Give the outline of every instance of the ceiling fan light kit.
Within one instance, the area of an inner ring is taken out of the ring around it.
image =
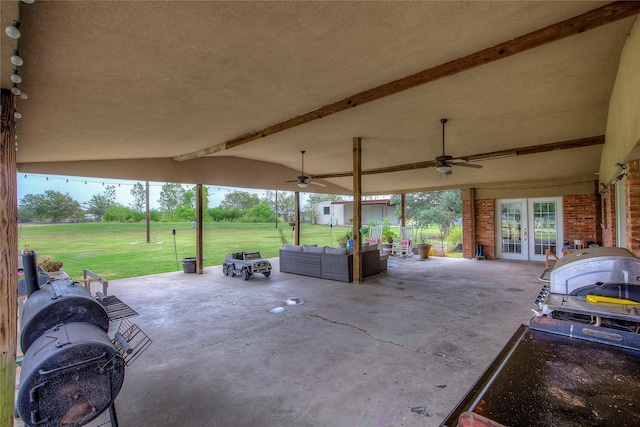
[[[447,164],[444,164],[439,166],[435,169],[440,173],[446,173],[444,174],[451,172],[451,166]]]
[[[482,168],[482,165],[472,164],[467,162],[467,160],[460,158],[456,159],[449,155],[446,155],[445,146],[445,125],[449,119],[443,118],[440,121],[442,125],[442,155],[435,158],[434,161],[436,165],[436,171],[442,174],[448,175],[452,174],[452,166],[461,166],[475,168]]]
[[[306,151],[302,150],[301,153],[301,175],[297,177],[297,180],[291,181],[285,181],[288,182],[297,182],[297,186],[300,188],[307,188],[309,183],[324,187],[326,186],[325,184],[318,182],[311,181],[309,182],[308,183],[309,177],[304,175],[304,155]]]

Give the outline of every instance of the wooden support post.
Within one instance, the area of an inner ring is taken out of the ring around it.
[[[203,212],[204,208],[203,203],[203,189],[202,184],[197,184],[196,191],[197,192],[196,197],[196,270],[197,274],[203,274],[203,266],[204,262],[203,255]]]
[[[406,226],[406,194],[402,192],[401,197],[401,226],[404,227]]]
[[[353,226],[354,245],[353,252],[353,282],[359,284],[363,282],[361,258],[361,250],[362,246],[359,229],[361,228],[362,202],[361,173],[361,137],[353,137],[353,201],[354,199]]]
[[[297,190],[295,193],[295,215],[296,213],[295,220],[295,245],[300,245],[300,194]]]
[[[150,188],[149,181],[146,181],[145,188],[145,193],[146,205],[145,209],[146,227],[146,243],[150,245],[150,205],[149,198]]]
[[[14,112],[14,98],[9,89],[1,89],[0,95],[1,113],[0,136],[0,323],[0,338],[2,349],[0,357],[0,426],[13,426],[17,336],[17,311],[18,229],[16,148]]]

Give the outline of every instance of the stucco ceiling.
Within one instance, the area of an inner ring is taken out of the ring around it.
[[[608,105],[622,48],[636,17],[630,17],[465,71],[230,148],[187,161],[183,157],[260,130],[350,96],[445,63],[598,8],[608,2],[539,1],[495,2],[264,2],[164,1],[36,1],[33,5],[4,0],[0,2],[3,28],[19,15],[23,36],[16,42],[25,63],[19,70],[28,99],[16,101],[23,118],[17,123],[19,171],[29,172],[293,190],[300,167],[300,151],[305,149],[305,174],[329,175],[352,171],[353,137],[362,137],[362,169],[370,169],[429,161],[442,154],[441,118],[447,118],[446,153],[458,157],[604,135]],[[478,161],[482,169],[455,167],[452,176],[440,175],[434,167],[362,176],[364,194],[383,194],[530,180],[573,182],[596,179],[602,145]],[[352,189],[351,177],[321,179],[327,187],[309,186],[308,191],[348,194]],[[11,88],[9,55],[16,43],[2,34],[1,87]]]

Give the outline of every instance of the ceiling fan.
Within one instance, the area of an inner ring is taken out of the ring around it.
[[[442,125],[442,156],[437,156],[434,160],[436,164],[436,170],[444,175],[448,175],[452,174],[452,166],[461,166],[475,168],[482,168],[482,165],[468,163],[467,160],[459,158],[457,159],[445,154],[445,125],[448,120],[449,119],[443,118],[440,121]]]
[[[301,152],[301,159],[302,157],[301,166],[301,175],[297,177],[297,180],[285,181],[288,182],[297,182],[298,187],[303,188],[307,188],[308,184],[312,184],[324,187],[326,187],[326,185],[322,183],[318,182],[312,181],[311,182],[309,177],[304,175],[304,156],[305,152],[303,149]]]

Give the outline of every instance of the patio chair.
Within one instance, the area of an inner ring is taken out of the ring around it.
[[[374,244],[378,244],[382,243],[382,227],[376,226],[372,226],[369,228],[369,232],[368,243],[373,245]]]
[[[399,234],[399,239],[393,243],[392,254],[396,255],[413,256],[412,250],[414,227],[410,226],[406,226],[404,227],[400,227]]]
[[[554,266],[555,264],[558,260],[558,258],[555,253],[554,253],[549,249],[545,249],[545,266],[547,270],[551,267],[549,266]]]

